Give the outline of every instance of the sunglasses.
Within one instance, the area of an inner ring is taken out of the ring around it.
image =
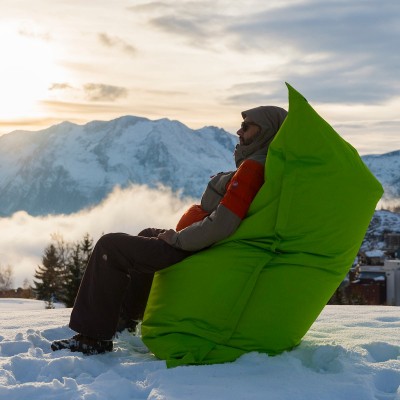
[[[242,122],[241,125],[241,130],[242,128],[243,132],[246,132],[252,125],[255,126],[259,127],[259,125],[253,122]]]

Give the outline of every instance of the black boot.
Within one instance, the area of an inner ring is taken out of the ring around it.
[[[126,329],[127,329],[129,333],[135,334],[137,325],[138,325],[139,321],[131,319],[127,319],[121,316],[120,316],[116,330],[116,332],[120,333]]]
[[[81,334],[78,334],[69,339],[64,339],[52,342],[51,347],[52,350],[55,351],[64,349],[68,349],[72,352],[81,352],[87,355],[92,355],[99,354],[107,352],[111,352],[113,348],[113,344],[112,340],[104,340],[96,339],[85,336]]]

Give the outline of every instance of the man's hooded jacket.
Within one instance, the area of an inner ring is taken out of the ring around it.
[[[248,117],[261,128],[260,132],[249,145],[237,145],[234,154],[237,171],[223,172],[212,177],[203,193],[200,204],[192,205],[183,215],[177,225],[176,232],[169,243],[175,247],[190,251],[197,251],[207,247],[229,236],[236,231],[242,220],[246,215],[251,203],[264,181],[264,166],[269,145],[281,126],[287,114],[285,110],[279,107],[271,106],[262,106],[242,112],[243,119]]]

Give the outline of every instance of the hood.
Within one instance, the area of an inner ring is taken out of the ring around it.
[[[275,106],[260,106],[243,112],[241,113],[244,120],[247,117],[261,127],[260,133],[250,145],[237,145],[235,151],[235,157],[236,165],[239,166],[243,160],[254,154],[266,156],[269,145],[276,134],[279,130],[288,112],[282,108]]]

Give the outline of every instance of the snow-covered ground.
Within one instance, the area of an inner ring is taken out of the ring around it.
[[[15,400],[25,399],[34,400],[112,399],[193,400],[256,400],[260,399],[287,400],[400,400],[400,307],[368,306],[327,306],[305,337],[301,345],[293,351],[274,357],[256,353],[249,353],[232,363],[206,366],[189,366],[167,369],[165,363],[149,353],[139,338],[125,332],[115,341],[115,350],[105,355],[90,356],[64,351],[50,352],[51,340],[70,336],[73,332],[67,327],[70,309],[44,310],[42,302],[32,300],[0,299],[0,399]]]

